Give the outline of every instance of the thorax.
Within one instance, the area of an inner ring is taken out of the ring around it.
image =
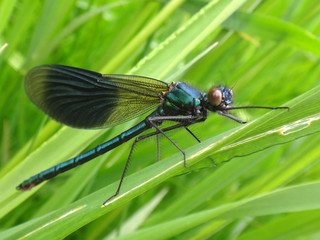
[[[203,97],[201,92],[187,84],[182,82],[174,82],[169,85],[169,91],[163,93],[162,108],[165,115],[198,115],[202,108],[202,103]]]

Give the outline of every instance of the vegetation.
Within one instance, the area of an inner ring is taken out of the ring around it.
[[[1,66],[0,87],[1,140],[0,199],[0,239],[101,239],[105,238],[128,239],[258,239],[312,239],[319,235],[320,204],[319,158],[320,102],[320,40],[316,37],[320,32],[320,6],[317,0],[289,1],[230,0],[218,1],[191,0],[153,1],[111,1],[95,0],[69,1],[57,0],[53,1],[1,0],[0,5],[0,62]],[[47,63],[64,64],[106,73],[137,74],[167,81],[184,81],[204,91],[215,85],[234,86],[234,106],[289,106],[290,111],[242,110],[232,112],[249,123],[242,125],[216,114],[210,114],[208,120],[191,128],[202,141],[198,143],[183,129],[169,134],[187,152],[189,168],[183,168],[182,156],[165,138],[161,140],[161,161],[156,161],[156,142],[151,138],[138,145],[120,195],[102,209],[101,204],[114,193],[130,148],[130,142],[84,165],[57,177],[27,192],[19,192],[14,189],[21,181],[53,165],[66,160],[120,133],[143,118],[119,125],[111,129],[91,130],[70,129],[50,120],[28,100],[23,87],[24,76],[31,67]],[[217,41],[219,46],[210,48]]]

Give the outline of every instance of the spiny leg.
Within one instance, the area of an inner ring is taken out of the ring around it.
[[[125,164],[125,166],[122,173],[119,184],[118,185],[116,192],[106,200],[103,204],[104,207],[110,200],[118,195],[120,191],[121,187],[123,183],[124,178],[127,172],[128,168],[130,164],[131,157],[135,146],[138,141],[143,140],[139,138],[141,137],[137,137],[134,141],[132,145],[130,150],[129,155]]]
[[[191,124],[184,122],[162,129],[163,132],[169,131],[177,128],[184,127],[199,143],[201,142],[193,133],[188,127]],[[156,131],[150,134],[155,135],[156,135],[157,147],[157,161],[160,161],[161,157],[160,158],[161,153],[160,148],[160,135],[158,135],[162,132]],[[199,122],[203,120],[198,120],[194,123]]]
[[[160,147],[160,132],[156,132],[159,134],[156,135],[157,147],[157,159],[159,162],[161,158],[160,155],[161,154]],[[200,139],[186,126],[184,126],[185,128],[191,135],[193,137],[200,143],[201,143]]]
[[[137,143],[138,142],[144,139],[155,135],[158,136],[161,132],[162,131],[164,132],[172,130],[178,128],[186,126],[186,123],[181,123],[165,128],[160,131],[157,128],[157,131],[140,136],[135,139],[131,147],[127,161],[126,161],[124,169],[121,176],[120,181],[117,188],[116,192],[106,200],[103,204],[104,207],[111,199],[115,197],[119,194],[126,174],[130,164],[131,157],[133,153],[134,148]]]
[[[204,114],[200,119],[199,116],[194,116],[190,115],[188,116],[161,116],[153,117],[149,120],[156,122],[168,121],[173,121],[185,123],[184,127],[199,143],[201,142],[199,138],[188,128],[189,125],[205,121],[207,118],[206,114],[205,116]],[[175,124],[174,126],[176,126]]]
[[[156,123],[151,119],[149,119],[150,124],[160,133],[166,137],[183,155],[184,165],[186,167],[188,167],[186,161],[186,155],[184,151],[167,135],[164,131],[160,129]]]
[[[189,125],[183,126],[186,124],[178,124],[170,127],[174,127],[173,129],[179,128],[185,126],[184,127],[191,135],[193,137],[200,143],[201,143],[200,139],[188,128],[188,126]],[[160,155],[161,154],[160,147],[160,132],[156,131],[157,135],[156,133],[157,149],[157,159],[159,162],[161,158]],[[172,130],[171,128],[170,130]],[[177,126],[179,127],[176,127]],[[164,129],[163,130],[164,132]]]
[[[206,116],[202,116],[202,118],[199,118],[199,116],[187,115],[189,116],[163,116],[149,117],[148,119],[150,123],[157,131],[158,132],[164,135],[183,155],[184,159],[184,167],[188,167],[186,160],[186,155],[184,151],[166,134],[165,133],[165,129],[160,129],[158,125],[160,123],[167,120],[180,122],[182,123],[172,126],[174,128],[170,128],[170,130],[178,127],[179,126],[184,126],[187,131],[199,142],[201,141],[188,129],[189,125],[204,121],[206,118]]]
[[[206,117],[205,116],[197,120],[198,116],[162,116],[160,117],[153,117],[152,120],[156,122],[157,121],[161,120],[162,121],[167,120],[174,121],[182,123],[182,125],[181,125],[178,124],[171,127],[177,126],[184,126],[184,127],[191,135],[193,137],[200,143],[201,142],[199,138],[187,127],[193,124],[205,121],[206,119]],[[173,128],[175,129],[177,127]]]

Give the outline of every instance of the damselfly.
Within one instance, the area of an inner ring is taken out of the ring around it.
[[[187,166],[185,153],[165,132],[183,127],[198,141],[200,140],[189,130],[188,126],[205,121],[209,111],[229,118],[241,124],[246,123],[230,114],[230,110],[250,108],[279,109],[289,109],[285,107],[273,107],[255,106],[231,107],[233,96],[232,89],[222,86],[213,87],[207,92],[202,92],[183,82],[174,82],[169,84],[152,78],[128,75],[106,75],[83,69],[60,65],[44,65],[33,68],[26,76],[25,85],[26,92],[33,103],[49,116],[59,122],[72,127],[89,129],[111,127],[137,117],[153,109],[152,113],[139,123],[106,142],[101,144],[90,150],[62,163],[56,165],[29,178],[17,186],[17,190],[28,190],[44,181],[52,178],[59,174],[89,161],[102,154],[107,152],[135,137],[121,177],[117,190],[107,201],[119,194],[136,143],[148,137],[161,134],[167,138],[183,155],[184,166]],[[161,124],[165,121],[172,121],[174,125],[161,129]],[[136,136],[151,128],[156,131],[140,136]]]

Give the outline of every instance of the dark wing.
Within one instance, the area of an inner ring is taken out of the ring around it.
[[[154,79],[138,76],[116,75],[105,75],[95,72],[78,68],[60,65],[43,65],[33,68],[27,75],[25,81],[25,89],[32,102],[48,115],[57,121],[69,126],[79,128],[97,128],[108,127],[119,124],[134,118],[156,107],[160,104],[160,94],[164,91],[168,91],[168,85],[164,82]]]

